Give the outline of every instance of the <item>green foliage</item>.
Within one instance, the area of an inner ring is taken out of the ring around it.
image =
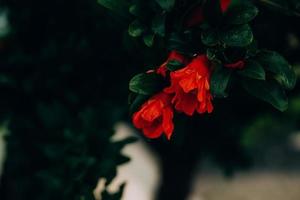
[[[171,10],[174,6],[176,0],[156,0],[156,2],[160,5],[162,9],[169,11],[171,11]]]
[[[128,7],[128,5],[127,1],[121,0],[97,0],[99,4],[107,8],[108,9],[109,9],[117,14],[124,16],[127,16],[128,14],[128,12],[126,8]]]
[[[290,65],[282,56],[275,52],[269,51],[263,51],[258,54],[257,59],[264,67],[267,70],[274,73],[276,78],[282,86],[286,88],[287,89],[293,89],[296,83],[296,75],[294,71]]]
[[[149,47],[151,47],[153,45],[154,41],[154,39],[155,35],[153,34],[147,34],[149,35],[145,35],[143,38],[145,44]]]
[[[158,15],[153,18],[152,23],[152,27],[151,27],[153,32],[158,35],[162,37],[166,36],[165,35],[165,29],[166,15],[164,14],[162,15]]]
[[[126,84],[131,74],[128,63],[119,64],[116,54],[121,61],[129,58],[121,45],[122,27],[112,27],[115,18],[110,18],[97,2],[92,0],[82,1],[32,1],[31,3],[10,1],[1,1],[1,5],[9,10],[9,21],[11,25],[11,33],[5,38],[0,38],[0,89],[2,96],[0,103],[0,122],[8,122],[8,130],[10,134],[6,137],[7,155],[0,185],[0,200],[23,200],[28,199],[35,200],[62,199],[71,200],[94,199],[93,192],[100,178],[105,178],[108,185],[116,175],[117,166],[129,161],[128,157],[121,154],[122,147],[133,142],[132,138],[116,142],[111,140],[114,133],[113,128],[116,122],[127,118],[127,105],[126,101],[127,89]],[[123,4],[109,4],[110,1],[105,1],[107,6],[115,11],[124,9]],[[106,194],[104,200],[120,199],[122,190],[117,194]],[[123,68],[121,76],[116,73],[115,66],[119,66]],[[111,74],[116,74],[113,79]]]
[[[207,29],[202,32],[201,39],[204,45],[210,46],[214,46],[218,44],[219,42],[219,37],[218,30],[211,29]]]
[[[284,110],[286,107],[282,100],[282,96],[280,92],[273,92],[288,89],[292,89],[296,83],[296,77],[294,72],[286,60],[277,53],[269,51],[260,51],[257,47],[256,43],[250,23],[258,14],[258,8],[250,1],[234,1],[227,11],[222,14],[220,0],[206,1],[194,5],[203,7],[204,21],[199,22],[194,28],[186,28],[184,20],[186,15],[169,19],[168,14],[173,17],[177,14],[171,12],[186,8],[171,2],[165,1],[158,2],[163,10],[169,11],[162,14],[159,9],[155,13],[149,25],[144,27],[143,30],[152,30],[154,34],[147,34],[143,36],[144,42],[147,46],[151,47],[154,43],[155,34],[168,39],[167,48],[170,50],[175,50],[189,56],[201,53],[205,50],[209,59],[215,63],[221,63],[221,66],[214,66],[211,81],[211,91],[214,96],[219,97],[227,97],[229,93],[229,82],[233,77],[234,81],[237,74],[241,77],[240,81],[249,82],[256,84],[266,83],[263,88],[264,90],[271,89],[271,98],[265,97],[252,91],[250,86],[245,87],[250,94],[257,96],[273,105],[280,110]],[[157,86],[153,83],[142,84],[135,81],[133,85],[131,80],[130,87],[131,91],[145,95],[159,91],[153,88],[163,88]],[[242,70],[233,69],[231,70],[223,68],[225,65],[235,63],[242,60],[245,64]],[[175,61],[170,61],[167,66],[168,70],[175,71],[183,67],[181,64]],[[174,9],[169,9],[161,3],[171,3]],[[139,28],[138,34],[132,34],[132,36],[142,36],[142,28]],[[269,83],[269,79],[276,80],[280,85]],[[188,7],[188,11],[193,10],[193,7]],[[174,20],[181,19],[180,24]],[[173,25],[168,25],[169,29],[166,29],[166,23]],[[151,92],[146,92],[148,87]],[[132,7],[132,13],[136,13]],[[150,10],[153,11],[153,4]],[[256,81],[261,79],[262,82]]]
[[[264,80],[266,79],[266,76],[264,68],[257,62],[253,60],[247,60],[247,64],[246,62],[245,67],[243,70],[238,71],[238,74],[243,76],[248,77],[253,79]]]
[[[180,69],[184,67],[183,63],[180,62],[176,60],[170,60],[167,64],[167,69],[171,71],[175,71]]]
[[[257,16],[258,12],[258,10],[254,5],[250,4],[240,4],[232,6],[231,6],[226,13],[226,21],[228,24],[232,24],[236,25],[249,23],[251,21]]]
[[[211,87],[211,92],[213,95],[214,96],[219,97],[223,97],[223,98],[228,96],[227,91],[228,85],[231,77],[232,71],[228,69],[224,68],[220,65],[217,65],[216,69],[215,69],[210,81]]]
[[[240,47],[244,47],[252,43],[253,39],[253,36],[252,31],[249,25],[245,24],[246,25],[242,25],[227,29],[221,30],[220,38],[225,44],[229,46]]]
[[[142,23],[137,20],[134,21],[129,25],[128,32],[132,37],[138,37],[142,35],[142,34],[145,30],[145,27]]]
[[[129,98],[129,102],[128,102],[130,106],[129,108],[130,112],[130,114],[132,114],[139,109],[141,105],[145,102],[146,102],[147,98],[148,100],[150,96],[146,95],[138,94],[134,93],[130,93]]]
[[[247,92],[248,92],[252,95],[260,99],[269,103],[279,110],[281,111],[285,111],[288,107],[288,100],[284,91],[276,82],[272,81],[265,81],[250,79],[245,79],[243,82],[243,86]]]
[[[163,86],[164,82],[164,79],[159,75],[155,73],[142,73],[133,77],[130,81],[129,86],[129,90],[138,94],[147,95],[152,95],[161,90]]]

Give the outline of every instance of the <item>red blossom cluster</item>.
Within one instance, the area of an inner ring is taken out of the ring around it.
[[[189,116],[192,116],[196,111],[200,114],[206,113],[211,113],[213,110],[212,100],[213,98],[210,91],[211,64],[206,55],[199,55],[193,58],[188,58],[173,50],[166,61],[155,71],[149,73],[156,73],[170,79],[170,85],[157,94],[152,97],[141,106],[140,110],[133,114],[133,123],[137,129],[142,129],[146,137],[151,138],[156,138],[160,136],[164,133],[169,140],[171,138],[174,127],[173,120],[172,122],[174,110],[184,113]],[[167,67],[168,61],[175,61],[182,63],[185,67],[174,71],[168,71]]]
[[[170,80],[170,85],[157,94],[153,96],[141,106],[139,110],[133,114],[133,123],[136,128],[141,129],[146,137],[151,138],[155,138],[160,137],[163,133],[169,139],[171,138],[174,128],[173,119],[174,111],[176,111],[191,116],[196,112],[200,114],[207,113],[211,113],[213,110],[212,102],[213,98],[210,89],[210,80],[212,72],[212,64],[208,59],[206,55],[198,55],[192,58],[187,57],[175,51],[170,52],[168,59],[158,68],[159,69],[148,71],[148,73],[156,73]],[[192,10],[186,21],[186,26],[189,27],[202,23],[205,19],[203,13],[203,8],[200,6]],[[176,61],[181,63],[184,67],[178,70],[172,71],[168,70],[167,66],[170,61]],[[244,61],[238,61],[240,62],[225,65],[225,67],[238,69],[242,69],[244,66]],[[221,0],[220,5],[222,12],[226,12],[232,0]]]

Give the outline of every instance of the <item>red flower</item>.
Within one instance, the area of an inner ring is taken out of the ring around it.
[[[136,128],[142,129],[145,136],[149,138],[155,138],[160,137],[163,133],[170,139],[174,128],[173,121],[172,122],[173,116],[173,111],[171,103],[171,96],[163,92],[162,92],[155,95],[142,105],[140,110],[133,114],[133,123]]]
[[[245,66],[245,62],[242,60],[238,61],[234,63],[226,64],[224,66],[228,68],[235,69],[243,69]]]
[[[230,5],[232,0],[222,0],[220,1],[221,7],[221,9],[223,13],[226,12]]]
[[[170,73],[171,81],[171,87],[165,88],[164,92],[171,94],[175,93],[175,95],[171,102],[175,104],[175,109],[184,113],[191,116],[197,110],[198,113],[204,113],[206,112],[211,113],[213,109],[212,100],[212,96],[210,93],[210,80],[211,72],[209,68],[209,60],[204,54],[193,59],[191,63],[184,68]]]
[[[166,77],[167,67],[168,62],[172,60],[175,60],[185,65],[186,64],[189,62],[189,59],[185,57],[185,56],[174,50],[172,51],[171,51],[169,55],[167,60],[157,69],[156,73],[161,75],[165,77]]]
[[[201,6],[197,6],[199,7],[194,8],[188,16],[186,21],[185,23],[186,27],[191,27],[201,23],[205,20],[202,7]],[[220,0],[220,4],[222,13],[225,13],[229,7],[231,3],[231,0]]]

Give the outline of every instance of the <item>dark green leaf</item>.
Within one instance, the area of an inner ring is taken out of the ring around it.
[[[109,9],[115,12],[124,16],[127,16],[128,14],[128,2],[123,0],[98,0],[98,3],[107,8],[108,9]]]
[[[271,104],[272,105],[277,109],[281,111],[285,111],[288,107],[288,100],[284,91],[275,81],[265,81],[250,79],[247,79],[243,80],[243,86],[247,92],[256,97]]]
[[[129,7],[129,11],[132,15],[137,16],[139,16],[140,12],[140,10],[138,6],[136,5],[132,5]]]
[[[148,34],[144,36],[143,39],[145,44],[149,47],[153,46],[154,40],[154,34]]]
[[[171,71],[175,71],[180,69],[185,66],[183,64],[183,63],[180,62],[176,60],[170,60],[167,65],[167,68]]]
[[[236,26],[226,30],[221,31],[220,37],[223,42],[229,46],[239,47],[243,47],[249,45],[253,40],[253,36],[252,31],[249,25],[245,24],[245,25]]]
[[[159,75],[154,73],[142,73],[135,76],[130,80],[129,87],[130,91],[140,94],[145,95],[151,95],[161,90],[163,85],[163,80],[162,76]]]
[[[194,54],[196,49],[200,47],[197,45],[195,45],[195,42],[191,40],[190,36],[185,35],[183,36],[176,33],[172,33],[169,39],[168,44],[168,49],[171,50],[175,50],[182,53],[187,54],[193,55]]]
[[[238,71],[238,75],[239,74],[243,76],[255,79],[261,80],[265,80],[266,76],[264,69],[259,63],[253,60],[248,60],[246,63],[244,70]]]
[[[159,34],[157,35],[164,37],[165,35],[165,23],[166,15],[158,15],[154,17],[152,23],[152,30],[155,34]]]
[[[169,11],[174,7],[175,3],[176,0],[156,0],[157,4],[158,3],[162,9]]]
[[[131,35],[133,37],[137,37],[141,36],[141,35],[145,30],[145,26],[142,24],[137,20],[133,21],[129,26],[128,31],[129,35]]]
[[[276,52],[268,51],[263,51],[258,55],[257,59],[262,65],[265,69],[276,74],[276,79],[279,81],[281,85],[287,89],[291,89],[295,87],[297,77],[294,71],[287,61],[280,55]]]
[[[249,22],[254,19],[257,15],[258,14],[258,10],[254,5],[250,4],[237,4],[237,5],[230,7],[227,12],[226,18],[226,22],[229,24],[237,24],[235,25],[241,24],[245,24]]]
[[[146,100],[148,100],[150,96],[146,95],[137,94],[130,103],[130,109],[129,107],[130,114],[132,114],[137,111],[144,102],[146,102]]]
[[[202,32],[201,39],[203,43],[204,44],[208,46],[214,46],[218,44],[219,40],[217,31],[216,31],[212,29],[207,29]]]
[[[227,97],[228,95],[226,92],[228,85],[229,82],[231,77],[232,71],[221,66],[222,65],[217,65],[214,71],[213,72],[210,83],[211,91],[213,95],[213,96],[220,97]]]
[[[209,60],[214,60],[216,57],[216,49],[210,48],[208,48],[206,54]]]

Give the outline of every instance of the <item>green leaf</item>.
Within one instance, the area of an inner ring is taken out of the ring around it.
[[[129,35],[133,37],[137,37],[141,36],[141,35],[145,30],[145,26],[142,24],[137,20],[133,21],[129,26],[128,31]]]
[[[201,39],[204,45],[210,46],[214,46],[218,44],[219,40],[218,36],[218,32],[212,29],[207,29],[202,32]]]
[[[210,83],[211,91],[212,95],[218,97],[227,97],[228,95],[226,91],[231,77],[232,71],[221,66],[222,65],[217,65],[214,71],[213,72]]]
[[[129,8],[129,11],[131,14],[135,16],[139,16],[140,12],[140,10],[138,6],[134,4],[135,5],[131,5]]]
[[[144,102],[150,98],[150,96],[146,95],[137,94],[137,96],[135,93],[135,96],[131,102],[130,103],[130,109],[129,107],[130,114],[132,114],[137,111]]]
[[[154,42],[154,34],[148,34],[143,37],[144,42],[148,47],[152,47]]]
[[[276,74],[276,78],[283,87],[287,89],[293,89],[295,86],[297,78],[295,72],[286,60],[281,55],[276,52],[270,51],[261,51],[263,52],[259,53],[257,59],[262,65],[265,69]]]
[[[176,60],[170,60],[167,64],[167,69],[169,69],[171,71],[175,71],[180,69],[184,67],[183,63],[180,62]]]
[[[158,15],[154,17],[152,21],[152,31],[156,34],[157,34],[162,37],[166,36],[165,35],[165,25],[166,15]]]
[[[253,60],[248,60],[246,63],[245,68],[242,70],[238,71],[238,74],[246,77],[253,78],[251,79],[265,80],[266,76],[264,69],[259,63]]]
[[[209,60],[214,60],[216,57],[217,50],[212,48],[208,48],[206,52],[206,54]]]
[[[180,34],[173,32],[175,33],[171,33],[168,41],[167,48],[170,50],[175,50],[179,52],[183,53],[187,55],[194,55],[195,51],[196,51],[200,48],[199,47],[198,43],[195,43],[192,39],[191,33],[186,33],[182,35],[178,35]]]
[[[142,73],[133,77],[130,81],[129,86],[129,90],[138,94],[147,95],[151,95],[161,90],[164,83],[163,77],[159,75],[154,73]]]
[[[281,111],[285,111],[288,107],[288,100],[284,91],[280,86],[279,84],[274,81],[265,81],[250,79],[244,79],[243,82],[243,86],[246,91],[250,94],[264,101],[269,103],[275,107],[277,109]]]
[[[124,16],[127,16],[128,14],[128,2],[123,0],[98,0],[98,3],[104,7],[108,9]]]
[[[244,25],[236,26],[226,30],[220,31],[221,32],[220,37],[223,42],[229,46],[238,47],[243,47],[249,45],[253,40],[253,36],[252,31],[249,25],[247,24]]]
[[[254,5],[250,4],[239,4],[229,8],[226,14],[226,22],[229,24],[237,24],[235,25],[241,24],[245,24],[249,22],[254,19],[257,15],[258,14],[258,10]]]
[[[157,0],[155,1],[159,4],[162,9],[169,11],[171,11],[175,4],[176,0]]]

